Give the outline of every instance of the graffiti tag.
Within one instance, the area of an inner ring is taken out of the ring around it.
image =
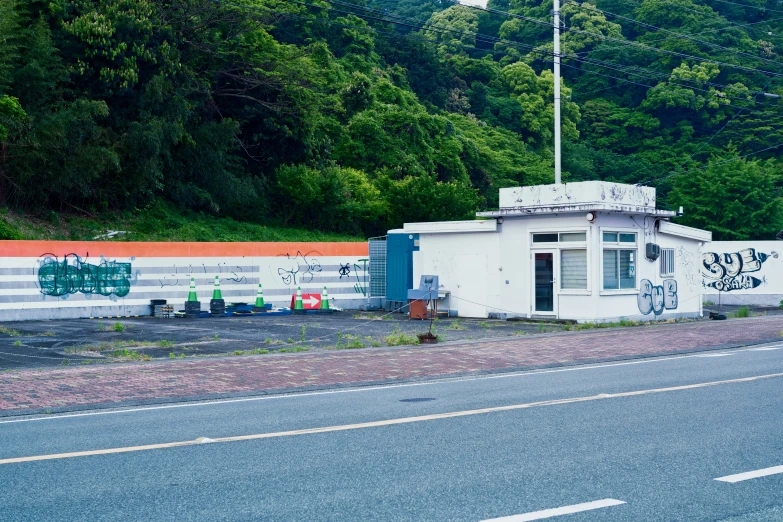
[[[52,254],[43,254],[38,273],[38,280],[41,293],[46,296],[65,297],[72,294],[81,293],[88,295],[96,294],[111,297],[124,297],[129,293],[131,284],[135,281],[136,277],[131,273],[131,263],[122,263],[101,258],[101,262],[97,265],[84,262],[81,257],[76,254],[66,254],[62,260]]]
[[[778,258],[777,251],[769,254],[758,252],[753,248],[747,248],[734,253],[726,253],[720,254],[712,252],[702,254],[703,276],[709,281],[702,281],[705,287],[713,288],[719,291],[730,291],[756,288],[766,282],[765,278],[759,278],[747,274],[757,272],[762,268],[762,264],[771,257]]]
[[[367,293],[367,286],[368,281],[367,266],[369,259],[361,259],[357,261],[362,264],[361,266],[355,263],[354,264],[354,275],[356,278],[357,282],[354,286],[355,293],[360,293],[366,297]],[[361,276],[359,275],[361,270]]]
[[[320,263],[317,259],[308,257],[312,254],[320,254],[314,250],[303,255],[299,250],[296,255],[284,254],[286,258],[294,263],[286,267],[278,267],[278,273],[285,285],[308,283],[314,279],[314,275],[321,272],[322,268]]]
[[[639,311],[644,315],[652,313],[657,316],[662,314],[664,309],[673,310],[678,308],[677,281],[673,279],[664,280],[662,285],[654,285],[647,279],[640,280],[640,291],[637,298]]]
[[[339,268],[340,279],[347,276],[350,277],[350,273],[351,269],[350,267],[350,263],[346,263],[344,266],[341,262],[340,265],[340,270]]]

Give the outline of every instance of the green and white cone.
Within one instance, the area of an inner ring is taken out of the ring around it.
[[[187,301],[191,302],[195,302],[198,301],[196,290],[195,281],[194,277],[191,277],[190,288]]]
[[[212,299],[214,300],[223,299],[221,289],[220,290],[219,276],[215,276],[215,285],[214,287]]]
[[[301,288],[297,286],[297,290],[295,304],[294,310],[299,311],[304,311]]]
[[[327,289],[325,285],[324,287],[321,301],[320,310],[330,310],[329,306]]]
[[[259,282],[258,289],[258,290],[254,306],[258,308],[265,308],[265,304],[263,294],[262,286]]]

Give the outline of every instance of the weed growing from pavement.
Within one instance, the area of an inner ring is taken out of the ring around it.
[[[0,333],[6,334],[7,335],[13,337],[20,336],[19,331],[6,327],[0,327]]]
[[[13,343],[14,346],[22,346],[22,342],[19,340],[18,340]]]
[[[168,348],[174,346],[175,343],[173,341],[167,340],[160,340],[158,343],[158,345],[162,348]]]
[[[716,303],[710,300],[707,300],[703,302],[704,307],[705,306],[714,306],[715,304]],[[782,302],[783,304],[783,301]]]
[[[113,330],[116,332],[124,332],[126,328],[125,327],[122,323],[118,322],[114,322],[116,323],[113,326]]]
[[[57,334],[55,332],[51,331],[46,331],[39,335],[46,337],[53,337]]]
[[[301,330],[300,341],[303,342],[304,342],[306,337],[306,326],[304,325],[301,326]]]
[[[150,341],[118,340],[108,342],[102,342],[96,345],[91,345],[65,348],[64,353],[94,352],[101,352],[132,348],[152,347],[157,345]]]
[[[52,410],[47,408],[41,412],[46,415],[50,415],[52,414]]]
[[[286,342],[289,344],[294,344],[296,341],[292,338],[288,338]]]
[[[176,355],[172,352],[170,353],[169,354],[169,358],[172,359],[176,358]]]
[[[70,360],[69,359],[65,359],[61,362],[61,366],[62,365],[66,366],[70,364]]]
[[[394,330],[389,336],[384,337],[384,342],[386,342],[388,346],[411,345],[418,345],[419,343],[418,338],[411,336],[407,335],[403,332],[399,332],[396,326]]]
[[[479,323],[479,326],[484,329],[485,329],[489,328],[489,324],[485,321],[483,321]]]
[[[130,350],[126,349],[119,349],[112,352],[111,351],[108,355],[114,358],[125,361],[147,361],[151,360],[151,357],[145,354]]]
[[[98,324],[98,329],[99,331],[103,331],[105,330],[104,325],[105,324],[101,321],[99,321]]]
[[[747,306],[743,306],[736,310],[734,314],[735,319],[736,318],[746,318],[750,316],[750,310]]]
[[[624,320],[626,319],[615,322],[589,322],[570,325],[565,326],[569,326],[568,330],[574,330],[576,331],[590,329],[624,327],[632,327],[644,325],[645,321]]]
[[[455,319],[450,325],[446,327],[446,329],[453,330],[465,330],[468,328],[461,324],[459,319]]]

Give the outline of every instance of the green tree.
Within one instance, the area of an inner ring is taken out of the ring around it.
[[[771,160],[761,161],[740,160],[715,164],[707,168],[675,176],[672,189],[667,199],[672,207],[684,206],[684,216],[678,220],[683,224],[713,231],[713,240],[771,240],[783,227],[783,170]]]

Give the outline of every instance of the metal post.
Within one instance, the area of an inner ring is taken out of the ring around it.
[[[561,184],[561,128],[560,95],[560,16],[559,10],[560,6],[559,0],[553,0],[554,49],[554,150],[555,172],[555,184]]]

